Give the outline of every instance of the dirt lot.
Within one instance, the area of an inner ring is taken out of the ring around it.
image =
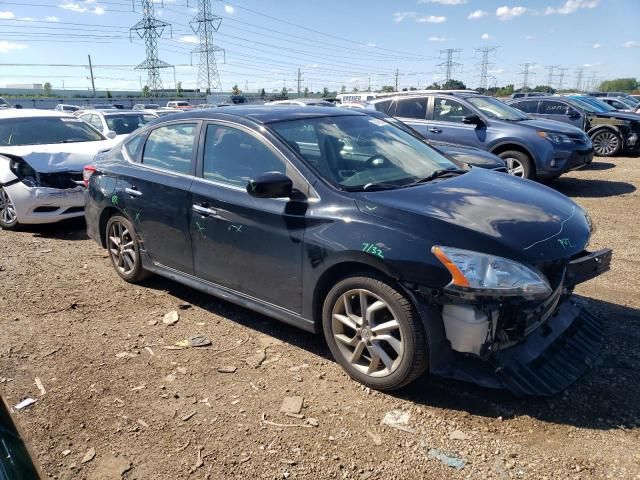
[[[589,169],[572,173],[552,185],[588,209],[597,227],[591,247],[614,247],[613,271],[577,289],[605,319],[607,340],[599,364],[579,382],[558,398],[525,400],[459,382],[427,377],[395,395],[383,394],[360,388],[332,361],[322,339],[160,278],[152,279],[141,287],[120,282],[103,250],[85,237],[82,221],[15,232],[0,231],[0,390],[12,406],[29,396],[38,403],[16,415],[46,475],[53,478],[201,479],[254,478],[418,479],[423,478],[640,479],[640,229],[637,216],[640,205],[640,158],[597,159]],[[410,413],[409,432],[381,425],[381,419],[394,408]],[[284,396],[304,396],[303,419],[279,413]],[[164,348],[198,333],[214,341],[211,347],[172,350]],[[458,456],[467,462],[462,470],[450,468],[428,454],[431,447]],[[173,327],[163,323],[163,314],[178,310],[180,319]],[[37,376],[47,392],[42,397],[34,381]],[[217,371],[224,366],[236,367],[234,374]]]

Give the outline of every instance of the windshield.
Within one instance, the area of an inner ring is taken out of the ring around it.
[[[590,113],[602,113],[606,111],[600,107],[597,107],[586,101],[582,99],[571,98],[567,98],[566,101],[575,107],[583,111]]]
[[[484,113],[484,114],[493,119],[512,121],[519,121],[528,119],[527,115],[520,111],[494,98],[477,96],[479,97],[467,97],[466,100]]]
[[[347,190],[388,189],[408,186],[429,176],[438,170],[447,169],[455,170],[456,166],[441,154],[413,135],[382,120],[365,116],[354,116],[348,115],[289,121],[274,123],[269,126],[288,143],[322,177],[335,186]]]
[[[637,105],[628,97],[616,97],[615,100],[630,108],[631,109],[636,109],[638,105]]]
[[[140,126],[144,125],[154,118],[149,115],[137,114],[139,115],[105,115],[105,119],[107,123],[109,130],[113,130],[118,135],[129,134],[136,130]]]
[[[0,145],[13,146],[88,142],[106,140],[102,135],[80,119],[73,117],[34,117],[30,118],[13,118],[0,120]]]
[[[10,107],[10,105],[4,98],[0,97],[0,108]]]

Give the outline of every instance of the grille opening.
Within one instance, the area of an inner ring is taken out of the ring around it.
[[[51,206],[41,206],[34,209],[34,213],[48,213],[56,211],[61,207]]]

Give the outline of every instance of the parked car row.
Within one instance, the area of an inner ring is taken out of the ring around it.
[[[542,185],[503,174],[498,168],[475,168],[484,160],[473,149],[440,143],[434,148],[424,137],[425,128],[445,131],[447,121],[476,130],[473,136],[494,138],[494,128],[510,141],[541,141],[538,158],[560,161],[559,171],[589,160],[589,138],[573,126],[530,119],[519,111],[488,97],[461,93],[386,99],[363,111],[313,106],[233,106],[222,109],[194,109],[152,120],[116,143],[79,118],[64,113],[30,110],[0,112],[0,226],[10,228],[85,214],[88,234],[107,250],[116,273],[127,282],[138,282],[153,272],[313,332],[322,332],[334,357],[350,376],[370,387],[386,391],[402,387],[426,371],[528,395],[553,395],[575,381],[593,362],[601,340],[601,321],[570,295],[573,287],[608,270],[612,251],[587,252],[593,226],[586,212],[565,196]],[[523,153],[509,143],[508,152]],[[485,167],[494,157],[485,153]]]

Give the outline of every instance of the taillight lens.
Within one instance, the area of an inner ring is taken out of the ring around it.
[[[87,188],[91,177],[96,171],[96,167],[92,165],[89,165],[84,167],[83,172],[83,181],[85,188]]]

